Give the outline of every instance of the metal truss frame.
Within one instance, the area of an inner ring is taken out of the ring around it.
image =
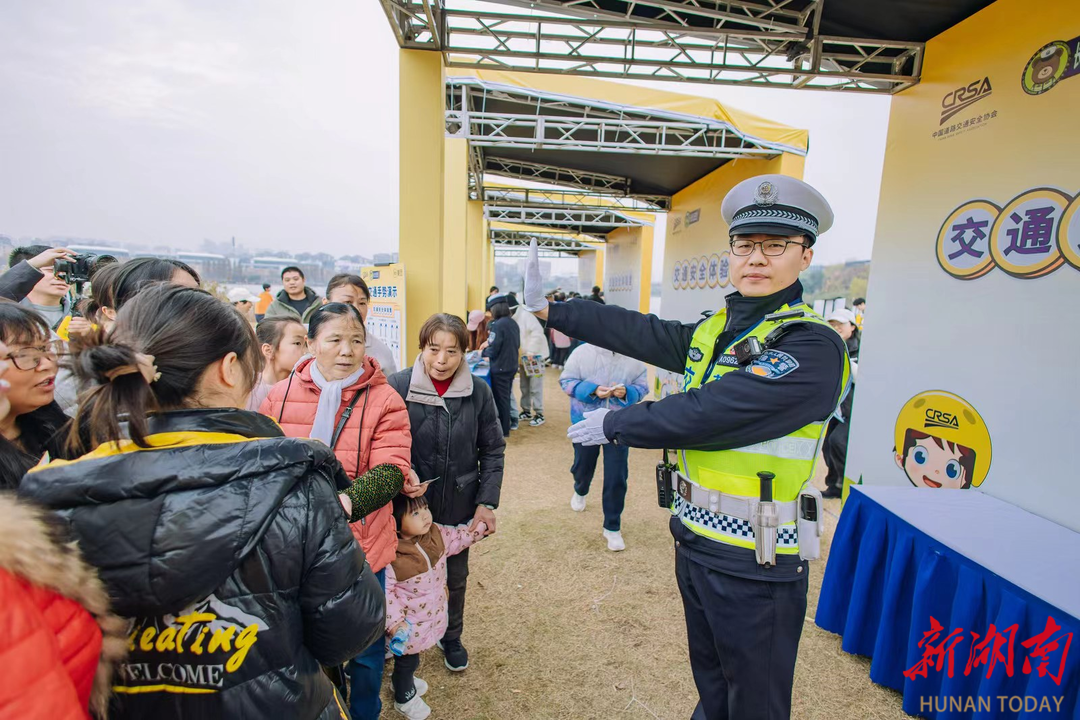
[[[508,12],[467,9],[478,5],[460,0],[380,0],[401,46],[443,51],[447,66],[495,68],[520,71],[710,83],[894,94],[919,82],[924,54],[924,43],[818,35],[823,0],[800,0],[801,9],[796,9],[792,0],[623,0],[621,13],[604,9],[597,0],[492,0]]]
[[[642,212],[663,212],[670,209],[670,196],[646,196],[624,197],[597,192],[556,189],[516,188],[498,187],[484,185],[484,203],[497,204],[519,204],[527,206],[544,206],[549,205],[563,207],[619,209]]]
[[[775,156],[782,152],[805,154],[805,148],[767,141],[745,135],[728,122],[681,113],[613,104],[607,102],[482,81],[475,77],[446,77],[446,129],[449,136],[467,139],[477,147],[508,147],[630,154],[670,155],[726,159]],[[488,110],[489,101],[514,102],[526,112],[497,112]]]
[[[539,248],[575,248],[579,250],[593,250],[597,248],[584,242],[579,238],[586,237],[591,244],[603,246],[606,239],[555,227],[549,227],[540,232],[523,229],[511,229],[489,228],[489,240],[494,245],[527,247],[533,238],[537,239]]]
[[[462,129],[450,136],[468,139],[475,147],[502,147],[537,148],[608,153],[651,154],[728,159],[777,156],[780,150],[759,146],[741,139],[731,142],[734,132],[725,127],[710,130],[703,124],[582,118],[570,116],[556,117],[540,115],[467,111],[459,112],[447,111],[448,123]]]
[[[490,221],[550,227],[567,227],[584,229],[589,227],[598,228],[633,227],[652,226],[645,220],[629,217],[609,208],[595,208],[566,206],[560,207],[534,206],[523,203],[515,204],[484,204],[484,216]]]
[[[446,81],[446,135],[469,140],[470,198],[479,199],[483,185],[481,173],[485,172],[623,197],[661,211],[670,208],[670,197],[633,194],[629,178],[488,156],[487,148],[552,149],[570,151],[682,156],[727,159],[746,157],[773,157],[784,151],[804,154],[804,149],[747,137],[726,122],[671,112],[613,105],[602,101],[547,93],[531,89],[484,82],[472,77],[448,77]],[[528,112],[487,112],[488,100],[516,103]]]
[[[631,182],[629,178],[533,162],[485,156],[481,148],[476,148],[469,153],[477,157],[476,164],[483,172],[499,176],[565,187],[602,195],[608,195],[642,202],[659,204],[665,200],[670,206],[670,199],[665,196],[641,195],[631,192]]]
[[[555,244],[542,248],[538,252],[538,257],[551,259],[568,256],[577,257],[582,251],[596,249],[572,243],[564,245]],[[523,243],[501,244],[492,244],[496,258],[527,258],[529,253],[528,242]]]
[[[499,259],[524,259],[529,257],[529,251],[527,247],[509,246],[494,246],[495,257]],[[570,250],[546,250],[538,252],[538,258],[551,259],[563,258],[567,256],[578,257],[581,251],[569,249]]]

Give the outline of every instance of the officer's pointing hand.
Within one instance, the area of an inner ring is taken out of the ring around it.
[[[533,238],[530,243],[525,271],[523,297],[523,302],[526,309],[538,315],[542,319],[546,319],[548,303],[543,293],[543,283],[540,270],[537,239]]]
[[[604,432],[604,418],[611,411],[605,408],[584,413],[584,419],[568,428],[567,436],[573,443],[588,446],[602,445],[610,442]]]

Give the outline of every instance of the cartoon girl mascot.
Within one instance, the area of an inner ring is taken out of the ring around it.
[[[971,404],[954,394],[942,391],[928,391],[911,398],[900,411],[895,427],[894,459],[896,463],[905,473],[915,487],[962,489],[980,486],[986,477],[991,461],[991,439],[986,424]]]

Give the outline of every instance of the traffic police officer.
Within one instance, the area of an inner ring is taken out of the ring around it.
[[[807,604],[808,559],[816,558],[821,530],[820,493],[809,484],[826,426],[846,391],[850,375],[846,347],[838,334],[803,302],[799,273],[810,265],[817,237],[831,226],[834,216],[825,198],[807,183],[786,176],[764,175],[739,183],[724,198],[721,211],[730,233],[730,277],[737,291],[726,296],[726,307],[695,324],[665,321],[617,307],[579,300],[550,304],[544,299],[535,242],[530,249],[524,293],[526,307],[567,335],[683,375],[683,393],[616,411],[598,410],[570,428],[568,436],[582,445],[614,443],[675,451],[677,464],[658,467],[658,491],[673,515],[670,524],[676,547],[676,575],[684,605],[691,665],[700,700],[694,718],[745,720],[789,718],[794,667]]]

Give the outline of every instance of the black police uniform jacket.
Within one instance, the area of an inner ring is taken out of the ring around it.
[[[773,347],[793,357],[799,367],[782,377],[767,378],[748,372],[731,372],[688,392],[672,395],[659,402],[644,402],[608,414],[604,420],[604,433],[610,440],[633,447],[719,451],[751,445],[784,436],[811,423],[827,419],[835,410],[841,390],[844,346],[841,337],[828,326],[805,323],[783,336]],[[581,340],[680,374],[685,370],[687,355],[697,323],[685,324],[581,299],[549,305],[548,326]],[[767,571],[758,566],[751,550],[716,543],[692,533],[674,516],[670,524],[672,534],[691,559],[721,572],[754,579],[778,581],[801,580],[805,575],[805,563],[796,556],[778,555],[777,566]],[[767,297],[745,297],[736,292],[726,296],[727,320],[717,345],[725,348],[741,334],[784,305],[801,300],[803,289],[798,280],[789,287]]]
[[[112,718],[349,718],[319,664],[335,665],[359,654],[384,632],[384,596],[348,526],[337,492],[349,482],[330,448],[316,441],[285,438],[272,419],[241,410],[207,409],[163,413],[150,419],[153,449],[105,445],[73,462],[52,464],[27,474],[19,492],[60,513],[86,560],[99,570],[117,614],[128,619],[129,656],[115,674]]]
[[[482,352],[483,357],[490,358],[490,368],[492,372],[514,373],[518,371],[520,348],[520,328],[512,317],[503,317],[496,320],[489,325],[489,346]]]
[[[413,468],[421,481],[434,480],[425,493],[434,521],[446,525],[456,525],[471,520],[479,503],[498,507],[503,476],[505,443],[491,391],[485,382],[471,375],[464,360],[446,393],[440,398],[421,364],[399,371],[388,379],[389,384],[406,400],[413,440],[411,457]]]

